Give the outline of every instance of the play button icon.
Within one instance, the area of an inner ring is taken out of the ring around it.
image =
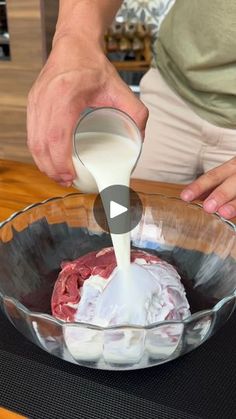
[[[142,217],[143,209],[142,203],[137,193],[130,188],[120,185],[113,185],[101,191],[101,193],[96,197],[93,209],[95,220],[104,231],[108,231],[114,234],[121,234],[126,233],[134,229],[139,223]]]
[[[116,217],[128,211],[128,208],[123,206],[116,202],[112,201],[110,203],[110,217],[111,219]]]

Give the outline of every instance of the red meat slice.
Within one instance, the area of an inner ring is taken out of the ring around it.
[[[104,278],[104,280],[108,279],[116,266],[116,261],[114,251],[112,247],[96,252],[92,252],[73,261],[62,262],[61,267],[62,269],[55,284],[52,296],[51,303],[52,314],[57,318],[66,321],[73,321],[81,296],[80,292],[84,282],[92,275],[98,275]],[[140,258],[145,259],[146,263],[156,263],[161,260],[155,256],[139,250],[132,250],[131,255],[131,262],[135,261],[135,259]]]

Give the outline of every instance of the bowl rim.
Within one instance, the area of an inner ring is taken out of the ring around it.
[[[91,330],[102,331],[130,329],[130,328],[141,331],[154,329],[161,326],[176,325],[184,325],[195,321],[199,321],[207,316],[211,317],[215,313],[221,309],[226,303],[235,299],[236,304],[236,288],[233,293],[224,297],[219,301],[210,309],[201,310],[188,316],[181,320],[165,320],[147,325],[145,326],[128,324],[120,324],[113,326],[104,327],[84,322],[70,322],[61,320],[49,314],[29,310],[29,309],[18,300],[13,297],[4,294],[0,291],[0,296],[3,302],[3,309],[10,321],[11,321],[5,309],[5,302],[11,302],[21,311],[26,315],[30,317],[32,316],[41,319],[45,319],[64,327],[68,326],[72,327],[76,327],[80,326]],[[10,222],[22,214],[38,206],[42,206],[50,202],[63,200],[73,196],[94,196],[97,194],[86,194],[79,192],[75,192],[60,196],[52,197],[32,204],[10,215],[7,219],[0,223],[0,230]],[[143,196],[158,196],[167,199],[175,200],[189,206],[203,209],[203,205],[197,202],[188,203],[175,196],[167,195],[160,193],[148,193],[136,191],[139,194]],[[236,225],[232,222],[224,218],[216,212],[209,215],[218,219],[232,228],[236,235]]]
[[[32,311],[26,307],[16,299],[12,297],[5,296],[0,292],[0,296],[4,302],[9,302],[13,303],[16,307],[28,317],[32,317],[46,320],[63,327],[81,327],[87,329],[99,331],[107,331],[129,329],[134,329],[140,331],[144,331],[152,330],[158,328],[162,326],[169,326],[178,325],[184,326],[193,322],[198,322],[202,320],[206,317],[212,317],[212,315],[218,312],[224,305],[234,300],[236,304],[236,291],[232,294],[221,299],[213,308],[199,311],[195,313],[191,314],[185,318],[181,320],[165,320],[147,325],[146,326],[129,324],[120,324],[113,326],[98,326],[90,323],[84,322],[74,322],[64,321],[57,318],[52,315],[44,313]],[[4,311],[9,320],[11,321],[11,319],[8,315],[4,306]],[[235,307],[231,310],[231,314],[234,311]]]
[[[57,201],[63,201],[63,200],[73,196],[87,196],[89,197],[97,195],[94,193],[90,193],[86,194],[81,192],[73,192],[61,196],[57,196],[46,199],[42,201],[38,201],[27,206],[15,212],[8,217],[0,223],[0,231],[6,224],[22,214],[38,206],[42,206],[50,202]],[[181,198],[174,196],[161,193],[149,193],[136,190],[136,193],[142,196],[158,196],[167,199],[175,200],[185,205],[192,207],[197,207],[203,210],[203,205],[198,202],[194,201],[190,202],[183,201]],[[234,231],[236,234],[236,224],[229,220],[221,216],[218,212],[215,212],[207,215],[214,217],[218,219],[224,223],[228,224]]]

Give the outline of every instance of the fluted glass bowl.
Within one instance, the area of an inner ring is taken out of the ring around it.
[[[186,290],[192,314],[183,321],[166,321],[143,327],[124,325],[106,328],[98,327],[83,323],[68,323],[58,320],[51,315],[50,302],[53,288],[63,260],[72,260],[91,251],[98,250],[111,245],[110,235],[102,231],[95,221],[93,214],[94,195],[73,194],[62,198],[56,198],[32,206],[14,215],[0,225],[0,306],[8,318],[19,331],[38,346],[56,356],[79,365],[102,369],[119,370],[143,368],[160,364],[174,359],[194,349],[212,336],[230,317],[235,307],[236,285],[236,235],[234,225],[222,219],[217,215],[206,214],[199,205],[187,204],[178,199],[159,195],[139,194],[144,206],[143,216],[139,224],[132,232],[132,247],[146,250],[175,265],[181,276]]]

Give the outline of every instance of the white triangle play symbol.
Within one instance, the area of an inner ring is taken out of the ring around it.
[[[110,201],[110,217],[111,219],[116,217],[128,211],[128,208],[122,205],[121,205],[114,201]]]

